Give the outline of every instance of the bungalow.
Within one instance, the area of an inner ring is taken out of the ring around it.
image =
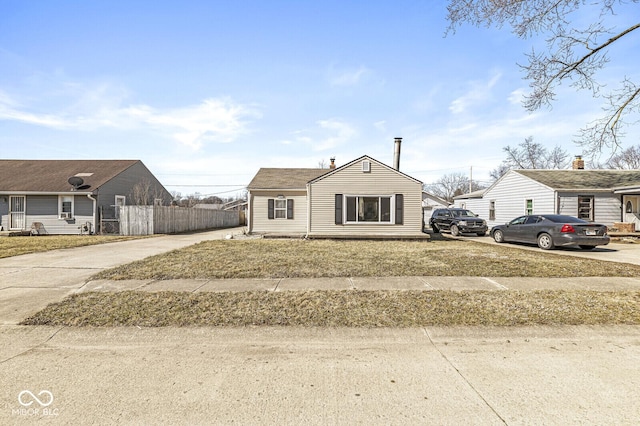
[[[571,170],[510,170],[486,190],[455,197],[454,206],[467,208],[487,220],[489,226],[504,223],[518,216],[526,214],[546,213],[564,214],[611,226],[615,223],[634,223],[636,229],[640,229],[640,170],[585,170],[581,168],[575,168]]]
[[[330,169],[299,169],[261,168],[248,186],[248,229],[249,233],[299,235],[311,238],[410,238],[423,237],[422,200],[422,182],[365,155],[336,169],[333,158]]]
[[[101,232],[101,222],[109,220],[117,221],[117,206],[133,204],[154,204],[169,205],[172,200],[172,196],[146,167],[140,160],[0,160],[0,229],[6,231],[32,231],[39,234],[72,234]]]

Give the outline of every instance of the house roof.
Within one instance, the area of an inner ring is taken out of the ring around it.
[[[247,187],[249,190],[266,189],[306,189],[306,184],[310,181],[330,171],[330,169],[308,168],[261,168],[254,177]]]
[[[312,179],[313,183],[326,178],[356,163],[365,159],[376,163],[398,174],[416,182],[422,184],[422,182],[417,179],[410,176],[371,157],[364,155],[341,166],[335,169],[330,170],[326,173],[322,174],[317,177]]]
[[[461,199],[465,199],[482,198],[484,194],[486,191],[486,189],[481,189],[476,191],[475,191],[457,196],[453,197],[454,200]]]
[[[515,170],[515,172],[541,183],[555,190],[589,190],[610,189],[635,186],[640,186],[640,170]]]
[[[139,162],[139,160],[0,160],[0,192],[47,192],[52,193],[69,192],[75,189],[68,181],[71,176],[80,176],[84,182],[79,191],[90,192],[95,190],[130,167]]]

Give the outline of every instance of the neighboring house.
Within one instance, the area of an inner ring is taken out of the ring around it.
[[[436,209],[449,207],[451,204],[446,200],[423,190],[422,195],[422,201],[423,217],[425,226],[427,226],[434,210]]]
[[[611,226],[619,222],[635,223],[636,229],[640,229],[640,170],[594,170],[575,169],[571,170],[510,170],[482,193],[467,194],[455,198],[455,207],[465,207],[487,220],[489,226],[505,223],[523,214],[564,214]]]
[[[0,160],[0,225],[4,231],[28,231],[36,227],[40,234],[72,234],[101,232],[100,223],[104,220],[117,220],[117,206],[136,204],[152,204],[170,205],[172,196],[146,167],[140,160]]]
[[[331,169],[311,169],[265,168],[260,169],[249,185],[249,208],[248,229],[250,233],[302,235],[312,238],[412,237],[423,236],[422,201],[422,182],[407,175],[368,156],[363,156],[338,168],[332,163]]]

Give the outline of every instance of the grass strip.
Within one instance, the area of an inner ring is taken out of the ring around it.
[[[190,326],[292,326],[315,327],[368,327],[477,326],[573,325],[599,325],[640,324],[640,291],[619,292],[573,291],[544,290],[536,291],[397,291],[364,291],[344,290],[340,291],[236,292],[212,293],[156,292],[83,293],[71,296],[58,303],[53,304],[22,322],[23,325],[37,325],[91,327],[136,326],[145,327]]]

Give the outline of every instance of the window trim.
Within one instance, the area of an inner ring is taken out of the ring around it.
[[[489,203],[489,220],[491,220],[495,221],[496,211],[496,200],[490,200]]]
[[[533,215],[534,209],[534,199],[525,199],[525,207],[524,212],[525,210],[525,215]]]
[[[294,198],[276,197],[274,198],[267,198],[267,216],[268,220],[294,220]],[[284,207],[276,207],[277,202],[284,202]],[[277,212],[281,212],[279,211],[284,211],[284,217],[278,217]]]
[[[74,207],[75,196],[71,195],[58,195],[58,218],[62,220],[72,220],[75,216],[74,211],[75,211]],[[66,212],[64,210],[64,204],[70,201],[70,211]]]
[[[577,212],[576,217],[585,220],[592,222],[595,220],[595,195],[578,195],[577,200]],[[588,210],[589,214],[588,217],[581,217],[581,199],[589,199],[589,206]]]

